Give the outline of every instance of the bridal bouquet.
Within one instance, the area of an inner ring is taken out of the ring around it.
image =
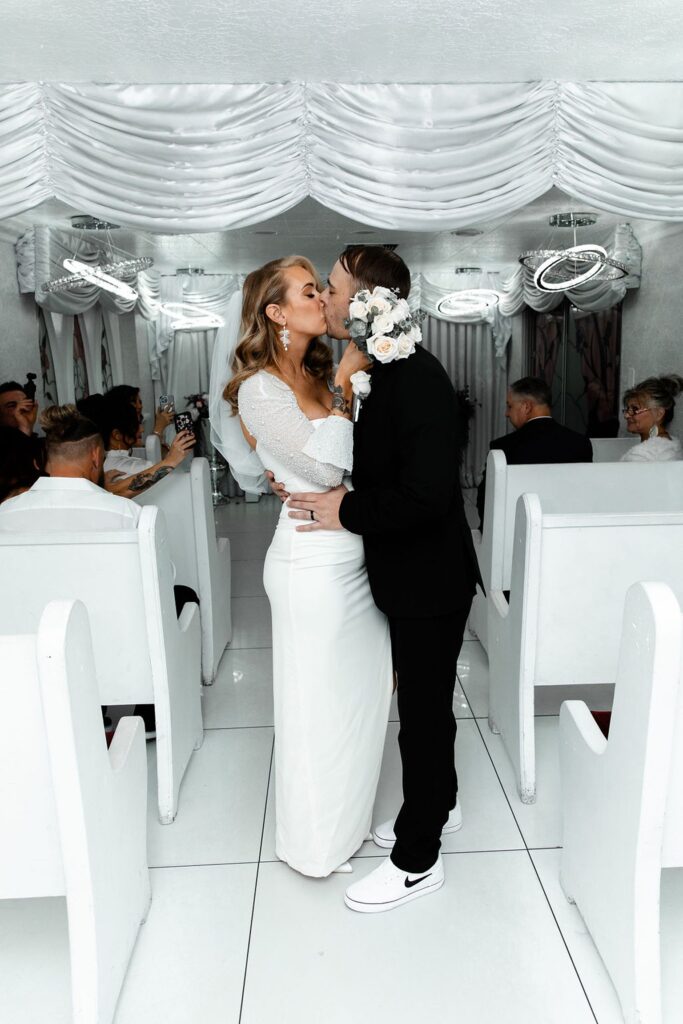
[[[390,289],[378,286],[371,291],[363,288],[354,295],[349,308],[349,318],[345,320],[345,325],[357,347],[382,364],[407,358],[415,352],[416,344],[422,341],[422,334],[419,324],[422,316],[411,312],[408,302],[404,298],[400,298]]]

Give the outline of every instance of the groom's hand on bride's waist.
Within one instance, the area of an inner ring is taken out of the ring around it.
[[[284,503],[289,496],[289,492],[286,491],[285,485],[281,482],[275,481],[275,475],[270,471],[266,469],[265,475],[269,482],[272,492]]]
[[[347,493],[347,488],[342,485],[324,493],[299,493],[290,495],[288,503],[290,518],[301,520],[302,524],[295,529],[300,532],[308,532],[321,529],[333,530],[342,528],[339,516],[339,511],[342,500]]]

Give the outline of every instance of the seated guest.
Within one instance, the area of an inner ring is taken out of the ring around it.
[[[128,530],[137,528],[142,508],[128,498],[108,493],[104,488],[104,445],[97,426],[82,415],[74,405],[48,407],[40,418],[45,434],[47,477],[40,477],[27,491],[0,504],[0,531],[57,531]],[[187,600],[198,602],[197,595],[188,587],[178,585],[175,589],[176,609],[178,616]],[[154,706],[138,705],[136,711],[144,720],[148,739],[154,735]]]
[[[40,418],[45,433],[46,470],[49,476],[38,478],[26,492],[5,501],[0,508],[0,529],[17,531],[38,530],[92,530],[92,512],[97,511],[97,530],[136,528],[141,508],[128,499],[110,494],[104,488],[104,446],[97,426],[79,413],[74,405],[49,407]]]
[[[683,390],[683,378],[675,374],[648,378],[625,392],[623,411],[628,432],[640,435],[641,443],[635,445],[622,456],[622,461],[666,461],[683,459],[683,449],[680,441],[669,434],[668,427],[673,419],[676,396]]]
[[[105,398],[110,402],[121,405],[133,406],[141,425],[143,421],[143,405],[139,387],[128,385],[116,385],[106,393]],[[159,437],[162,447],[162,451],[167,448],[164,442],[164,435],[166,430],[173,422],[174,412],[164,410],[156,410],[152,434]],[[138,444],[144,444],[142,437]]]
[[[107,489],[116,494],[130,498],[135,496],[165,477],[183,461],[196,442],[193,431],[183,431],[177,434],[166,455],[159,463],[133,456],[130,451],[141,441],[141,424],[133,405],[110,399],[111,392],[104,396],[94,395],[79,401],[78,408],[83,414],[88,415],[97,426],[105,446],[105,458],[104,467]]]
[[[38,411],[38,404],[30,397],[26,393],[23,386],[15,381],[8,381],[0,384],[0,425],[16,428],[30,437],[33,433]]]
[[[40,439],[30,436],[15,427],[0,426],[0,503],[29,489],[43,473],[43,448]]]
[[[593,454],[590,439],[558,423],[552,418],[550,389],[542,379],[533,377],[524,377],[510,385],[507,394],[505,415],[514,428],[514,432],[493,440],[489,449],[501,449],[505,453],[508,465],[527,464],[592,462]],[[477,505],[481,527],[483,527],[485,496],[485,469],[477,494]]]

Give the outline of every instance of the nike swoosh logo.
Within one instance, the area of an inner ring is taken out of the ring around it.
[[[431,871],[430,873],[413,880],[406,878],[404,883],[406,888],[411,888],[431,875]]]

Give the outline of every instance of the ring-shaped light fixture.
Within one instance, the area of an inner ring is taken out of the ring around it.
[[[599,274],[603,266],[603,261],[608,257],[604,247],[594,244],[586,244],[571,247],[561,252],[552,255],[538,266],[534,274],[533,283],[537,289],[550,292],[564,291],[585,283]],[[576,257],[575,262],[589,263],[588,269],[570,279],[559,282],[547,281],[546,276],[551,270],[572,257]]]
[[[440,299],[437,305],[437,311],[444,316],[461,318],[468,317],[480,317],[499,302],[499,293],[491,289],[472,288],[474,289],[464,289],[452,292]]]
[[[165,314],[171,318],[171,329],[176,330],[204,330],[223,327],[224,323],[223,318],[216,314],[187,303],[162,302],[157,306],[158,311]]]
[[[125,299],[136,301],[138,294],[134,289],[124,282],[103,272],[101,268],[96,266],[89,266],[77,260],[68,258],[63,261],[64,267],[77,277],[79,283],[84,281],[96,285],[102,289]]]

